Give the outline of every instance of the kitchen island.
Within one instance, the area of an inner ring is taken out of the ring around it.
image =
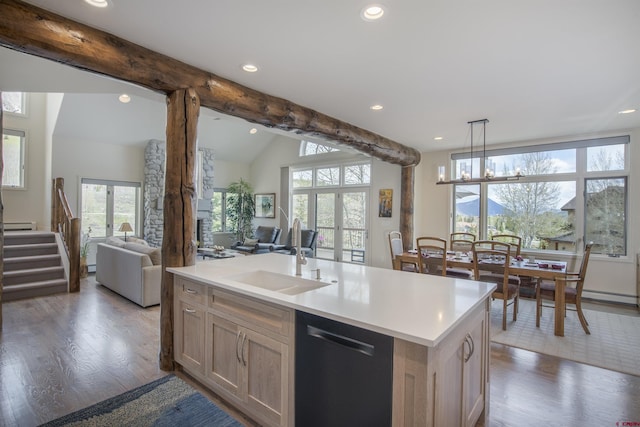
[[[459,279],[424,275],[310,258],[300,278],[295,276],[295,257],[276,254],[200,262],[193,266],[166,269],[174,275],[174,352],[176,361],[190,374],[251,417],[265,425],[293,426],[295,418],[295,311],[307,313],[388,336],[393,338],[392,424],[398,426],[475,425],[478,419],[488,414],[489,315],[490,297],[496,285]]]

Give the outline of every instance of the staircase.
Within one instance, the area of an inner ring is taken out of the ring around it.
[[[4,260],[2,301],[9,301],[63,292],[67,292],[68,285],[54,233],[50,232],[31,231],[17,232],[6,231],[4,237],[4,249],[3,254]]]

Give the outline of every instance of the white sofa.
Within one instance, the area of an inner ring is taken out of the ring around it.
[[[107,242],[98,244],[96,260],[96,281],[117,293],[143,307],[160,304],[162,270],[160,248],[153,248],[141,243],[127,241],[126,243],[116,238],[110,238]]]

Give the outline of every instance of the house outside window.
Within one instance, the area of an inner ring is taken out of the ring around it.
[[[3,134],[3,141],[2,150],[4,166],[2,177],[2,187],[6,189],[25,189],[25,167],[26,135],[24,131],[8,129],[4,129]]]
[[[513,175],[518,168],[525,177],[518,180],[454,185],[453,230],[473,233],[479,238],[490,238],[495,234],[515,234],[521,236],[523,249],[546,251],[580,252],[586,242],[594,241],[592,252],[614,256],[623,256],[627,254],[626,242],[628,157],[629,136],[621,136],[508,149],[486,150],[486,158],[473,158],[473,174],[476,179],[487,168],[495,171],[495,177]],[[452,155],[452,171],[471,171],[471,159],[463,154]]]

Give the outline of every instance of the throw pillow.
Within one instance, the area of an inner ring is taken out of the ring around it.
[[[127,237],[127,242],[129,242],[141,244],[146,246],[150,246],[149,245],[144,239],[133,237]]]
[[[162,262],[161,252],[161,248],[155,248],[137,243],[129,242],[127,241],[124,247],[125,249],[148,255],[153,265],[160,265]]]
[[[257,239],[245,239],[243,243],[244,246],[254,246],[260,241]]]
[[[121,239],[117,237],[109,237],[105,240],[107,244],[121,248],[124,248],[125,244],[125,242]]]

